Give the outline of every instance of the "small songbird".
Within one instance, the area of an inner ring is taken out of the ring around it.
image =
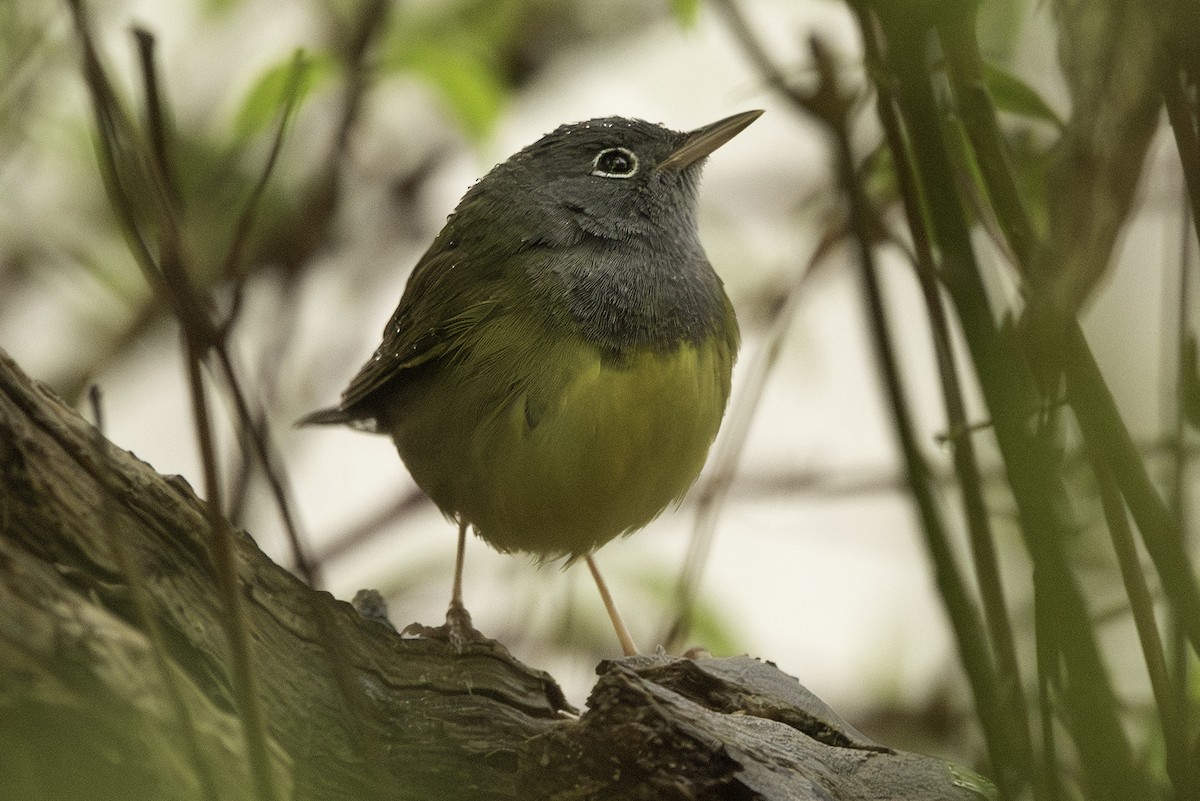
[[[606,542],[643,527],[688,490],[700,473],[725,411],[740,336],[734,310],[699,241],[696,216],[698,185],[705,158],[763,113],[749,110],[684,134],[637,119],[610,117],[562,126],[495,167],[470,188],[416,266],[375,353],[344,390],[339,406],[307,415],[300,424],[345,424],[391,436],[415,482],[460,529],[454,583],[445,632],[456,643],[477,636],[462,601],[463,552],[468,528],[500,551],[531,553],[540,560],[587,560],[626,655],[638,653],[591,557]]]

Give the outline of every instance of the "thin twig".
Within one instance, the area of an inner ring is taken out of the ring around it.
[[[217,785],[209,766],[204,758],[195,721],[183,693],[176,670],[171,665],[167,657],[169,650],[157,617],[154,613],[151,595],[142,571],[135,567],[135,559],[118,524],[113,491],[101,492],[103,527],[119,571],[124,579],[139,625],[146,632],[155,666],[185,744],[186,757],[197,780],[202,796],[210,801],[221,801]],[[97,455],[96,464],[109,473],[115,473],[112,459],[104,458],[109,444],[104,435],[104,417],[99,387],[93,384],[89,389],[88,398],[94,421],[92,443]]]
[[[194,425],[203,468],[207,522],[209,526],[213,561],[225,613],[221,617],[230,647],[234,690],[246,743],[248,762],[257,797],[262,801],[274,801],[279,798],[275,788],[272,763],[268,747],[267,727],[260,700],[238,570],[239,561],[233,533],[221,512],[221,491],[214,440],[201,371],[202,346],[191,341],[185,328],[184,346]]]
[[[224,619],[233,662],[232,677],[246,744],[249,767],[259,798],[265,801],[276,799],[265,724],[259,703],[237,573],[237,561],[231,532],[220,514],[220,485],[200,366],[203,351],[213,340],[213,328],[181,264],[177,221],[167,195],[165,174],[141,157],[147,148],[136,136],[136,127],[125,117],[97,55],[82,0],[68,0],[84,55],[84,69],[100,135],[100,159],[107,187],[135,257],[152,287],[170,302],[181,322],[194,412],[193,418],[202,456],[213,558],[226,609]],[[156,259],[145,238],[124,183],[126,169],[136,172],[139,164],[148,169],[144,176],[160,211],[160,249]]]
[[[947,71],[954,88],[957,107],[969,139],[976,152],[976,160],[999,224],[1004,233],[1016,266],[1026,280],[1035,281],[1039,278],[1032,270],[1041,246],[1035,229],[1014,181],[1010,158],[1004,140],[993,133],[999,129],[996,110],[986,86],[983,63],[976,33],[978,6],[972,3],[963,7],[960,13],[938,14],[939,41],[945,53]]]
[[[720,512],[729,496],[749,435],[749,431],[795,315],[816,266],[845,234],[840,225],[829,230],[779,303],[775,307],[765,340],[746,370],[738,400],[726,416],[722,437],[712,461],[712,473],[696,496],[693,530],[685,560],[675,587],[672,619],[660,640],[669,652],[675,652],[690,632],[700,579],[709,556]]]
[[[983,495],[982,481],[954,357],[950,325],[945,312],[932,244],[924,226],[911,229],[917,256],[915,267],[928,311],[949,429],[963,434],[950,440],[955,467],[962,491],[962,500],[982,604],[1001,685],[1001,702],[1014,714],[1014,735],[1025,753],[1032,753],[1026,702],[1021,686],[1021,674],[994,543],[995,539]],[[886,81],[878,82],[878,112],[897,165],[897,178],[909,220],[922,220],[916,176],[904,145],[902,129],[891,88]],[[955,82],[957,89],[969,84],[973,101],[981,114],[995,114],[984,87],[981,70]],[[879,44],[868,18],[860,15],[860,23],[866,35],[866,48],[877,75],[885,72]],[[971,39],[956,46],[967,53],[974,42],[974,17],[965,13],[941,15],[941,20],[965,20]],[[1022,214],[1016,234],[1032,236],[1032,228]]]
[[[1168,599],[1194,651],[1200,655],[1200,594],[1183,541],[1175,521],[1149,477],[1130,435],[1116,409],[1116,403],[1078,326],[1071,328],[1064,347],[1069,402],[1075,412],[1084,440],[1100,454],[1109,467],[1134,518],[1147,550],[1158,572]]]
[[[1188,374],[1195,369],[1195,336],[1191,328],[1192,282],[1190,278],[1191,254],[1195,245],[1197,205],[1183,204],[1180,246],[1179,281],[1177,295],[1175,342],[1176,364],[1174,407],[1169,414],[1172,421],[1172,469],[1171,504],[1178,531],[1185,540],[1184,547],[1191,553],[1188,508],[1190,497],[1188,480],[1187,407],[1189,400]],[[1173,700],[1185,731],[1190,731],[1193,714],[1189,689],[1192,667],[1187,641],[1178,622],[1172,618],[1169,630],[1174,680],[1172,684]],[[1194,787],[1200,787],[1200,755],[1193,752],[1190,777]],[[1185,179],[1189,184],[1200,183],[1200,145],[1191,156],[1197,171]]]
[[[935,99],[928,60],[932,19],[907,5],[872,4],[888,45],[885,54],[888,73],[897,79],[897,102],[905,126],[933,240],[942,258],[940,275],[953,303],[986,402],[1017,508],[1022,536],[1033,562],[1035,585],[1035,618],[1041,669],[1061,664],[1069,679],[1062,684],[1066,719],[1074,740],[1097,781],[1107,781],[1106,791],[1145,794],[1145,775],[1137,770],[1128,738],[1117,715],[1118,704],[1096,641],[1079,584],[1062,550],[1067,528],[1058,500],[1062,493],[1056,457],[1047,441],[1032,435],[1027,426],[1027,412],[1037,397],[1028,367],[1017,353],[1014,342],[996,324],[975,252],[965,211],[961,203],[941,121],[943,112]],[[963,13],[962,7],[938,7],[945,13]],[[910,228],[924,225],[924,219],[910,220]],[[1028,774],[1033,765],[1016,765]]]
[[[919,515],[938,587],[953,628],[967,678],[972,687],[980,717],[988,734],[987,740],[1000,784],[1007,784],[1009,776],[1016,775],[1010,762],[1015,755],[1004,718],[1006,710],[1000,702],[995,665],[982,637],[983,626],[955,559],[929,479],[929,472],[919,446],[891,337],[891,331],[872,247],[871,231],[878,226],[869,221],[873,213],[853,168],[853,154],[846,118],[837,112],[835,79],[827,65],[822,71],[822,83],[835,98],[828,104],[834,111],[826,121],[837,144],[837,160],[842,188],[847,194],[851,229],[855,238],[872,343],[889,406],[895,433],[907,470],[909,489]],[[810,41],[818,65],[828,64],[818,39]]]
[[[257,425],[229,355],[228,350],[222,343],[215,350],[218,365],[234,405],[236,416],[244,448],[247,443],[257,458],[266,479],[282,521],[291,547],[293,563],[296,569],[309,585],[316,588],[321,586],[320,565],[308,556],[308,550],[291,510],[292,506],[282,466],[276,455],[270,430],[266,425]]]
[[[1168,69],[1161,80],[1165,105],[1181,164],[1185,187],[1191,211],[1190,217],[1196,234],[1200,239],[1200,134],[1196,130],[1197,118],[1189,102],[1185,84],[1187,76],[1180,71]]]
[[[228,279],[234,281],[234,308],[221,327],[228,329],[237,317],[236,310],[239,306],[246,274],[244,267],[244,254],[250,239],[250,234],[258,216],[259,206],[280,154],[287,130],[296,109],[305,66],[303,52],[298,50],[295,54],[284,91],[284,104],[277,116],[276,125],[267,157],[240,213],[232,235],[221,272]]]
[[[1126,591],[1163,731],[1167,770],[1178,798],[1195,798],[1195,789],[1191,784],[1187,743],[1189,739],[1183,720],[1173,702],[1173,692],[1155,616],[1154,602],[1142,571],[1137,550],[1130,527],[1124,502],[1109,468],[1098,454],[1093,454],[1093,470],[1103,511]]]
[[[177,184],[172,171],[167,131],[168,126],[154,52],[155,41],[153,35],[143,27],[135,25],[132,30],[136,42],[145,95],[146,121],[145,126],[150,133],[150,144],[154,162],[163,178],[173,203],[179,204],[180,198]]]

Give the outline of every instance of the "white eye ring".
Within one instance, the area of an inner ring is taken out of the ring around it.
[[[636,174],[639,168],[639,162],[635,153],[625,147],[610,147],[599,152],[593,162],[591,175],[608,178],[629,178]],[[602,166],[602,162],[611,161],[611,154],[616,154],[625,158],[629,165],[628,169],[620,172],[611,170],[617,165],[607,164]]]

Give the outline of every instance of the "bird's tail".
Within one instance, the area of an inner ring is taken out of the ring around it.
[[[300,427],[314,425],[327,425],[348,424],[357,419],[344,409],[337,407],[331,407],[315,411],[299,419],[294,423],[294,427]]]

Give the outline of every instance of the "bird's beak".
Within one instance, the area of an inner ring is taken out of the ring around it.
[[[764,113],[762,110],[753,110],[731,116],[689,132],[683,142],[672,151],[663,161],[658,164],[657,169],[682,170],[707,156],[738,134]]]

